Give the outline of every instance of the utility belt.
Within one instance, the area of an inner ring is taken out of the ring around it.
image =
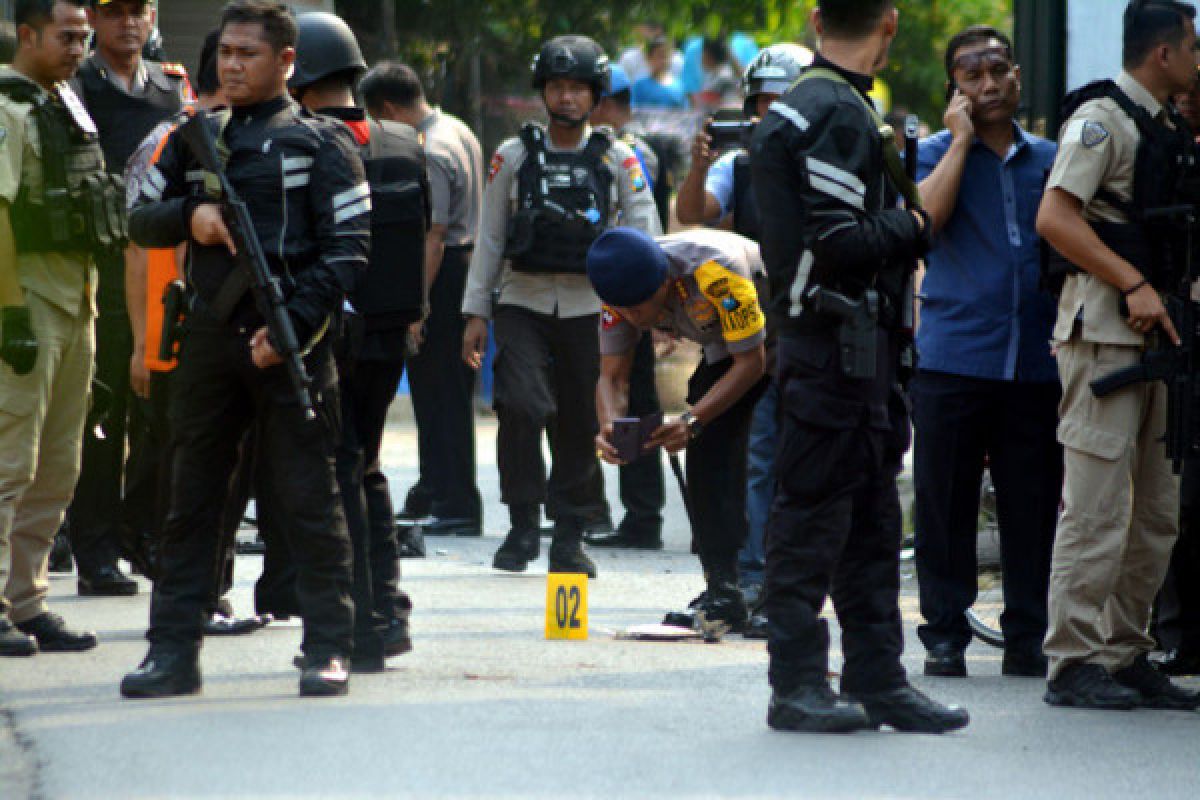
[[[592,244],[604,229],[597,211],[595,220],[587,214],[569,210],[547,200],[541,209],[531,208],[518,210],[509,222],[504,256],[510,259],[514,271],[535,274],[586,274],[586,256]]]
[[[84,178],[78,189],[45,189],[41,204],[32,202],[24,191],[11,209],[12,228],[18,252],[27,253],[122,250],[128,241],[124,183],[119,176],[101,173]]]

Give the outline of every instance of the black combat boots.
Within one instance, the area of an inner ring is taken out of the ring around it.
[[[785,692],[775,691],[770,700],[767,721],[771,729],[783,731],[822,733],[847,733],[871,727],[869,719],[862,705],[839,697],[826,682],[812,685],[802,685]]]
[[[596,567],[592,560],[583,550],[583,532],[580,525],[564,520],[556,522],[551,546],[549,552],[549,573],[560,573],[585,574],[590,578],[595,578],[597,574]]]
[[[190,648],[168,648],[160,646],[153,646],[137,670],[126,675],[121,682],[120,691],[123,696],[129,698],[155,698],[200,693],[202,681],[198,660],[198,651]]]
[[[947,706],[933,700],[912,686],[905,685],[897,688],[879,692],[853,694],[844,692],[843,697],[847,700],[860,703],[866,712],[871,726],[877,728],[887,725],[897,731],[940,734],[966,727],[969,723],[969,715],[966,710],[957,706]]]
[[[526,570],[529,563],[538,557],[540,550],[538,519],[538,507],[534,505],[513,505],[509,508],[511,528],[504,542],[494,555],[493,568],[513,572],[522,572]]]

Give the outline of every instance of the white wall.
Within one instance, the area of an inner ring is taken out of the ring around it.
[[[1121,62],[1122,16],[1129,0],[1068,0],[1067,19],[1067,89],[1071,90],[1091,81],[1103,78],[1115,77],[1120,70]],[[1200,0],[1188,0],[1194,5],[1200,7]]]

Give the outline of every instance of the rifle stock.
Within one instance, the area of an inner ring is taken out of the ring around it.
[[[311,379],[307,371],[293,323],[288,313],[279,279],[271,271],[254,228],[248,208],[231,184],[219,156],[207,115],[198,111],[176,133],[206,171],[216,176],[223,196],[222,207],[226,224],[237,247],[236,263],[250,276],[252,292],[259,311],[265,319],[272,345],[284,361],[295,396],[308,420],[316,418],[310,391]]]

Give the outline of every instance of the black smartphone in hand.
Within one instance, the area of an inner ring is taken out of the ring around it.
[[[611,442],[620,460],[625,463],[632,463],[645,454],[645,446],[663,422],[663,413],[657,412],[640,418],[630,417],[614,419]]]

